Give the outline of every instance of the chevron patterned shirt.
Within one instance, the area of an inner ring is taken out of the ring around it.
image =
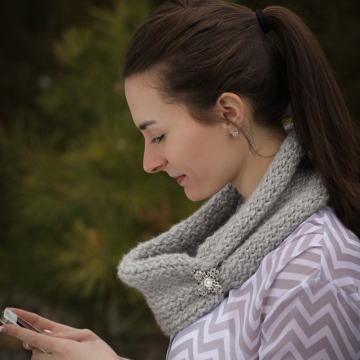
[[[341,223],[330,206],[325,206],[308,218],[273,251],[264,258],[255,274],[251,277],[239,288],[231,290],[228,296],[216,307],[186,328],[171,337],[167,356],[167,360],[189,360],[284,359],[360,359],[360,239]]]

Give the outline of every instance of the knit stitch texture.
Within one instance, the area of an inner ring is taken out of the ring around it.
[[[320,208],[328,203],[329,197],[318,170],[305,168],[302,161],[304,154],[292,126],[287,127],[288,134],[258,186],[248,200],[242,204],[238,212],[235,212],[238,202],[244,200],[235,188],[229,185],[215,195],[190,217],[174,226],[168,231],[144,243],[141,243],[128,254],[124,256],[118,268],[118,274],[121,280],[141,291],[145,296],[161,329],[168,335],[176,333],[186,327],[219,304],[231,289],[240,287],[248,278],[254,274],[265,256],[272,251],[305,220]],[[208,271],[213,268],[219,268],[219,281],[224,291],[222,294],[211,293],[201,297],[198,292],[198,284],[194,276],[194,270]]]

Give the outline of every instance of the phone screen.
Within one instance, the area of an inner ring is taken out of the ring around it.
[[[42,331],[41,331],[32,325],[25,321],[25,320],[18,316],[17,319],[17,321],[18,325],[27,329],[35,331],[35,332],[42,333]]]
[[[39,333],[43,333],[41,331],[11,311],[7,308],[3,311],[2,315],[1,319],[0,319],[3,324],[13,324]]]

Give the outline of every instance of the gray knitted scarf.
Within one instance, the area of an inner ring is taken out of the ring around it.
[[[219,304],[231,289],[238,288],[257,270],[263,258],[273,250],[304,221],[320,208],[328,203],[329,197],[318,170],[306,168],[303,161],[304,155],[293,128],[287,127],[288,135],[258,186],[246,203],[234,187],[228,185],[213,197],[191,216],[173,227],[168,231],[144,243],[140,244],[123,258],[118,268],[118,275],[125,283],[138,289],[144,294],[162,330],[168,335],[173,334],[186,327]],[[236,210],[239,200],[243,202],[238,212]]]

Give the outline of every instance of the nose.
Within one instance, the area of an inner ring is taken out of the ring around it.
[[[153,149],[149,149],[146,145],[145,147],[143,161],[143,167],[146,172],[150,173],[154,173],[163,170],[165,166],[167,163],[166,159],[160,154]]]

